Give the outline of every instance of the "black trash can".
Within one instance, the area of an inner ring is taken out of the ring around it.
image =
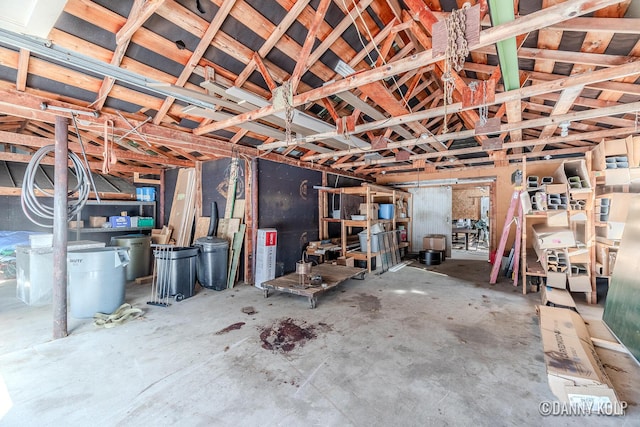
[[[163,298],[169,296],[175,296],[178,301],[193,296],[195,292],[196,272],[196,263],[198,255],[198,248],[192,247],[163,247],[154,249],[154,256],[156,260],[156,278],[158,285],[158,297]]]
[[[197,239],[194,244],[199,250],[196,271],[198,280],[201,286],[219,291],[227,288],[227,270],[228,262],[229,242],[225,239],[210,236]]]

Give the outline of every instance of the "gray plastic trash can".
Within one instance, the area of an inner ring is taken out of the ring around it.
[[[222,290],[227,288],[227,274],[229,243],[227,240],[209,236],[197,239],[194,245],[199,249],[196,272],[198,280],[201,286],[216,290]]]
[[[176,296],[177,301],[193,296],[195,292],[196,272],[196,262],[198,253],[198,249],[194,247],[168,247],[170,248],[154,249],[154,255],[156,259],[157,278],[158,288],[158,297],[163,298],[167,296]]]
[[[129,250],[130,263],[125,267],[126,279],[128,281],[135,280],[136,278],[150,275],[150,264],[151,250],[150,248],[151,240],[150,236],[141,234],[132,234],[130,235],[115,236],[111,238],[110,246],[127,247]]]
[[[75,318],[91,318],[96,312],[107,313],[112,313],[125,301],[125,266],[129,263],[128,249],[117,247],[106,247],[104,248],[94,248],[68,252],[67,259],[68,286],[69,290],[71,316]]]

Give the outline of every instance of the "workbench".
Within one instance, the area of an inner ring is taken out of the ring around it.
[[[314,286],[300,283],[300,276],[295,272],[267,281],[262,284],[265,299],[269,296],[269,291],[278,291],[307,297],[311,309],[315,308],[317,303],[317,297],[324,292],[337,286],[348,279],[355,278],[363,280],[367,269],[329,264],[322,264],[312,267],[311,275],[318,275],[322,276],[322,285]]]

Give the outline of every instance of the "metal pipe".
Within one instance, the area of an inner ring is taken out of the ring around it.
[[[57,115],[55,123],[54,200],[53,239],[53,263],[54,267],[53,282],[53,339],[65,338],[68,334],[67,325],[67,222],[68,158],[68,129],[69,123],[67,118]]]

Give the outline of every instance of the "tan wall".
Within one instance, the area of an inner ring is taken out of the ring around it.
[[[467,188],[459,189],[453,186],[452,195],[452,218],[457,219],[468,218],[474,220],[479,220],[481,216],[480,205],[480,199],[484,196],[489,196],[488,186],[484,192],[479,188]]]
[[[503,167],[482,167],[443,171],[427,174],[423,173],[417,174],[405,174],[399,175],[391,174],[381,175],[376,182],[382,185],[404,184],[408,182],[451,179],[495,178],[495,184],[496,190],[495,205],[491,207],[494,211],[491,219],[492,226],[490,232],[490,251],[496,251],[504,225],[514,187],[511,183],[511,174],[518,169],[522,169],[522,164],[518,163]],[[560,166],[561,161],[546,161],[528,162],[526,166],[526,173],[541,176],[551,175]],[[506,246],[507,250],[512,246],[516,228],[513,226]]]

